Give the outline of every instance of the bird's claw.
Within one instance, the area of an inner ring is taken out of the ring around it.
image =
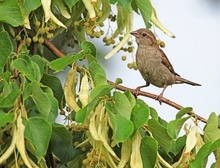
[[[162,101],[163,95],[161,94],[157,96],[156,95],[155,100],[158,100],[160,105],[162,105]]]

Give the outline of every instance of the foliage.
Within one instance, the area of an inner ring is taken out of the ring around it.
[[[2,0],[0,4],[0,124],[0,165],[7,167],[54,167],[54,163],[58,167],[130,167],[135,168],[148,167],[206,167],[209,154],[214,153],[216,160],[212,167],[220,167],[220,142],[219,119],[215,112],[211,114],[206,125],[203,130],[197,125],[198,121],[188,114],[193,108],[184,108],[177,113],[175,119],[169,122],[163,120],[155,110],[140,99],[136,99],[130,91],[123,92],[116,90],[114,85],[110,85],[107,81],[105,71],[97,61],[98,51],[94,44],[86,40],[87,36],[99,38],[102,36],[106,45],[115,44],[111,52],[107,54],[105,58],[109,58],[120,49],[125,50],[124,44],[132,45],[129,40],[133,22],[133,12],[140,12],[147,27],[154,24],[171,37],[175,36],[170,32],[159,22],[154,8],[149,0],[74,0],[70,1],[50,0],[28,0],[24,1],[10,0]],[[57,39],[61,33],[66,35],[63,42],[66,47],[65,56],[47,40]],[[65,68],[69,70],[63,87],[59,78],[51,70],[58,72]],[[43,44],[50,48],[58,58],[51,61],[44,50]],[[55,123],[59,114],[65,116],[66,125]],[[116,21],[117,29],[112,31],[111,25]],[[103,27],[107,23],[109,28],[105,34]],[[113,6],[118,11],[115,16],[112,11]],[[86,65],[80,66],[79,62],[83,60]],[[189,125],[185,123],[190,120],[194,122]],[[133,52],[132,46],[126,50]],[[78,48],[72,45],[73,39]],[[182,126],[185,133],[181,135]],[[120,41],[116,44],[118,36]]]

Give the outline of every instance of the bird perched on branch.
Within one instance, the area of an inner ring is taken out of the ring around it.
[[[148,86],[152,84],[163,89],[160,95],[155,98],[160,102],[161,105],[161,101],[164,92],[167,87],[167,86],[175,84],[180,84],[184,83],[195,86],[201,86],[200,84],[190,81],[181,77],[175,72],[173,67],[169,60],[163,51],[162,51],[157,43],[155,35],[149,30],[144,28],[142,28],[135,31],[131,32],[131,35],[135,36],[138,46],[136,54],[136,61],[138,69],[146,82],[146,84],[142,86],[137,87],[136,91],[140,90],[140,88]]]

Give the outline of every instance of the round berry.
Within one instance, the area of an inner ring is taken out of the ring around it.
[[[126,56],[122,56],[121,58],[124,62],[127,58]]]
[[[104,25],[104,23],[102,22],[98,24],[100,25],[98,26],[103,27]]]
[[[54,34],[52,33],[48,33],[47,36],[48,39],[52,39],[54,36]]]
[[[99,38],[101,36],[101,32],[96,32],[94,33],[96,38]]]
[[[42,37],[41,36],[38,40],[38,42],[42,44],[44,42],[44,38]]]
[[[21,36],[20,35],[16,35],[16,39],[17,41],[21,40]]]
[[[133,52],[133,47],[128,47],[128,52],[131,53]]]
[[[104,35],[104,31],[102,30],[100,31],[101,35]]]
[[[79,21],[75,21],[74,24],[74,26],[78,27],[80,25]]]
[[[32,38],[33,42],[37,42],[38,41],[38,37],[36,36],[35,36]]]
[[[34,24],[35,26],[39,27],[41,23],[39,21],[35,21]]]
[[[161,41],[159,45],[160,45],[160,47],[164,48],[166,44],[165,43],[164,41]]]
[[[111,39],[107,39],[106,44],[106,45],[110,45],[112,40]]]
[[[106,37],[104,37],[103,40],[103,42],[107,42],[108,38]]]
[[[89,25],[89,22],[84,22],[84,26],[89,27],[90,23]]]
[[[132,42],[130,41],[128,41],[128,45],[132,45]]]
[[[130,70],[133,66],[132,63],[128,63],[127,66]]]
[[[25,41],[26,41],[27,44],[30,44],[32,40],[31,39],[30,37],[27,37]]]
[[[39,31],[39,33],[43,35],[45,32],[45,28],[40,28]]]

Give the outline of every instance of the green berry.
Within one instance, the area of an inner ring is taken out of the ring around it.
[[[107,39],[106,44],[106,45],[110,45],[112,40],[111,39]]]
[[[91,35],[93,33],[91,29],[86,29],[86,33],[87,35]]]
[[[43,35],[44,33],[45,35],[45,28],[40,28],[39,31],[39,33]]]
[[[47,36],[48,39],[52,39],[54,36],[54,34],[52,33],[48,33]]]
[[[78,27],[80,24],[80,22],[79,21],[75,21],[74,24],[74,26]]]
[[[122,56],[121,58],[124,62],[127,58],[126,56]]]
[[[120,42],[123,38],[121,35],[119,38]]]
[[[102,30],[100,31],[101,35],[104,35],[104,31]]]
[[[38,40],[38,42],[42,44],[44,42],[44,38],[42,37],[41,36]]]
[[[130,41],[128,41],[128,45],[132,45],[132,42]]]
[[[100,25],[98,26],[103,27],[104,25],[104,23],[102,22],[98,24]]]
[[[165,43],[164,41],[161,41],[159,45],[160,45],[160,47],[164,48],[166,44]]]
[[[33,42],[37,42],[38,41],[38,37],[36,36],[35,36],[32,38]]]
[[[101,32],[96,32],[94,33],[96,38],[99,38],[101,36]]]
[[[107,42],[108,38],[106,37],[104,37],[103,40],[103,42]]]
[[[46,33],[47,32],[51,29],[47,26],[45,28]]]
[[[136,62],[133,62],[132,65],[133,69],[136,70],[138,69],[137,66]]]
[[[84,26],[89,27],[90,23],[89,25],[89,22],[84,22]]]
[[[111,44],[115,44],[115,40],[113,39],[111,39]]]
[[[133,66],[132,63],[128,63],[127,66],[129,69],[132,69]]]
[[[131,53],[132,53],[134,48],[132,47],[128,47],[128,52]]]
[[[94,38],[95,37],[95,33],[93,33],[89,35],[91,36],[89,37]]]
[[[21,40],[21,36],[20,35],[16,35],[16,39],[17,41]]]
[[[39,27],[41,23],[39,21],[35,21],[34,24],[35,26]]]
[[[26,41],[27,44],[30,44],[32,40],[31,39],[30,37],[27,37],[25,41]]]

